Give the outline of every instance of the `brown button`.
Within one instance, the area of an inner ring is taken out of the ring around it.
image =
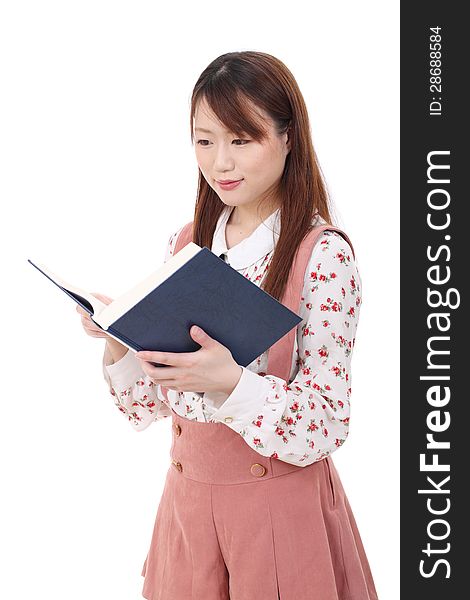
[[[250,470],[251,470],[252,475],[256,476],[257,477],[262,477],[266,473],[266,469],[263,465],[256,463],[252,465]]]
[[[175,432],[176,436],[180,436],[181,434],[181,426],[178,424],[176,424],[175,427]]]
[[[181,463],[172,459],[172,462],[173,464],[179,472],[182,472],[183,468]]]

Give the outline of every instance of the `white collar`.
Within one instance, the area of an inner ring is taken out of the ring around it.
[[[226,224],[234,207],[226,206],[219,217],[214,234],[211,251],[218,256],[222,254],[226,254],[228,263],[235,269],[239,270],[247,268],[259,260],[274,249],[280,234],[280,207],[264,220],[252,233],[230,249],[227,248],[226,240],[225,236]]]

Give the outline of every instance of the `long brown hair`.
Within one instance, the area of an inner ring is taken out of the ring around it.
[[[281,228],[269,268],[262,285],[263,289],[277,299],[281,301],[295,255],[300,243],[311,228],[316,211],[327,224],[333,224],[330,213],[330,201],[313,146],[307,109],[298,85],[290,71],[280,60],[269,54],[255,51],[242,51],[223,54],[210,63],[200,76],[194,87],[191,99],[190,124],[191,140],[194,144],[194,117],[198,102],[204,98],[210,108],[229,131],[238,134],[247,134],[258,142],[266,138],[266,133],[259,121],[259,115],[250,110],[250,101],[267,113],[271,118],[279,135],[288,131],[291,144],[277,192],[281,200],[280,210]],[[198,189],[193,222],[193,241],[199,245],[211,248],[213,235],[219,217],[226,206],[207,182],[199,169]]]

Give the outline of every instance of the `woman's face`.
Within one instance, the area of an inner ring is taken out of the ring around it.
[[[204,177],[225,204],[231,206],[249,205],[255,207],[263,197],[269,197],[273,205],[277,207],[277,200],[272,193],[275,189],[283,173],[286,157],[289,151],[288,134],[278,135],[275,130],[273,122],[264,111],[256,107],[257,112],[269,121],[269,137],[260,143],[248,137],[238,138],[221,124],[203,98],[197,106],[195,113],[195,150],[197,162]],[[234,189],[223,188],[220,184],[220,180],[242,180]]]

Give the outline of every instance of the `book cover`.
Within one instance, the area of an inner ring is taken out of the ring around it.
[[[39,266],[28,259],[31,264],[89,313],[94,322],[110,335],[134,351],[147,350],[178,352],[191,352],[201,347],[191,338],[189,331],[193,324],[198,325],[212,337],[228,348],[238,365],[247,366],[294,327],[303,319],[276,299],[239,273],[206,247],[202,248],[191,242],[148,278],[108,305],[104,304],[84,290],[68,284],[43,266]]]

